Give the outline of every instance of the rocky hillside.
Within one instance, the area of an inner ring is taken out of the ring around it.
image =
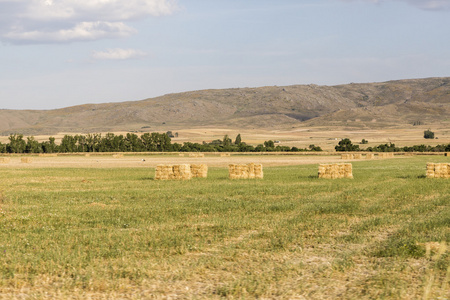
[[[71,132],[140,131],[172,130],[182,128],[191,128],[203,126],[238,128],[251,128],[278,129],[308,126],[348,126],[358,128],[372,128],[402,126],[419,122],[423,124],[432,124],[438,122],[450,122],[450,77],[392,81],[380,83],[350,84],[334,86],[300,85],[281,87],[242,88],[215,90],[205,90],[165,95],[160,97],[137,101],[93,105],[89,104],[53,110],[40,111],[34,110],[0,110],[0,133],[7,135],[18,132],[28,135],[53,134],[60,132]]]

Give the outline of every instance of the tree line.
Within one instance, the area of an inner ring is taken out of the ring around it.
[[[65,135],[59,144],[56,143],[54,137],[49,137],[48,141],[39,142],[33,136],[24,138],[23,134],[11,134],[9,137],[9,142],[4,144],[0,142],[0,153],[63,153],[86,152],[268,152],[275,151],[280,152],[323,151],[319,146],[311,145],[306,149],[277,145],[272,140],[266,141],[262,144],[255,146],[249,145],[242,141],[240,134],[237,135],[234,141],[226,134],[222,140],[218,139],[208,143],[197,143],[185,142],[182,144],[176,143],[172,143],[168,133],[155,133],[145,133],[139,136],[133,133],[128,133],[125,135],[116,135],[112,133],[103,134],[69,135]]]
[[[358,145],[353,144],[351,140],[347,138],[341,140],[335,148],[336,151],[356,151],[379,152],[450,152],[450,144],[446,145],[445,144],[441,145],[432,146],[428,145],[423,145],[425,144],[411,146],[397,147],[392,143],[381,144],[373,147],[369,147],[365,149],[361,149]]]

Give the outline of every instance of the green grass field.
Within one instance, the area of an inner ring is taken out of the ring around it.
[[[425,179],[426,162],[446,162],[448,157],[417,157],[357,162],[353,162],[354,179],[329,180],[317,178],[317,165],[308,165],[264,168],[264,180],[248,180],[230,181],[226,168],[210,168],[208,178],[188,181],[154,181],[154,169],[137,168],[105,169],[63,169],[59,168],[25,169],[0,168],[0,298],[40,299],[55,298],[131,299],[160,298],[208,299],[213,298],[368,299],[448,299],[450,287],[449,251],[450,231],[450,179]]]

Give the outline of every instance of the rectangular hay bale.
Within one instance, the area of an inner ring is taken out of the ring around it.
[[[0,157],[0,163],[5,164],[11,163],[10,162],[10,158],[8,157]]]
[[[192,178],[207,178],[208,170],[208,166],[205,164],[199,164],[197,165],[190,165],[191,172],[192,176]]]
[[[157,166],[155,170],[155,180],[190,180],[192,177],[191,169],[189,164],[173,165],[161,165],[163,164]]]
[[[22,157],[21,160],[22,163],[31,163],[32,162],[32,158],[28,157]]]
[[[251,163],[247,164],[229,164],[229,178],[232,179],[263,179],[263,168],[262,164],[258,164]]]
[[[426,170],[426,177],[429,178],[450,178],[450,163],[427,163]]]
[[[353,179],[352,168],[352,164],[348,163],[344,163],[346,164],[320,164],[318,170],[318,174],[319,178],[332,179],[345,178],[349,178]]]

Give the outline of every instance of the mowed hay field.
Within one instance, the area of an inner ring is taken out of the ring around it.
[[[389,159],[352,162],[354,179],[318,179],[318,163],[283,166],[264,166],[264,179],[229,180],[227,167],[209,167],[208,178],[198,178],[187,181],[155,181],[155,167],[31,167],[37,161],[24,165],[0,165],[0,299],[135,299],[160,298],[175,299],[248,298],[315,299],[444,299],[449,298],[450,179],[425,179],[427,162],[448,162],[450,158],[442,156],[416,156]],[[202,163],[202,158],[194,158],[195,163]],[[308,157],[314,162],[323,158]]]

